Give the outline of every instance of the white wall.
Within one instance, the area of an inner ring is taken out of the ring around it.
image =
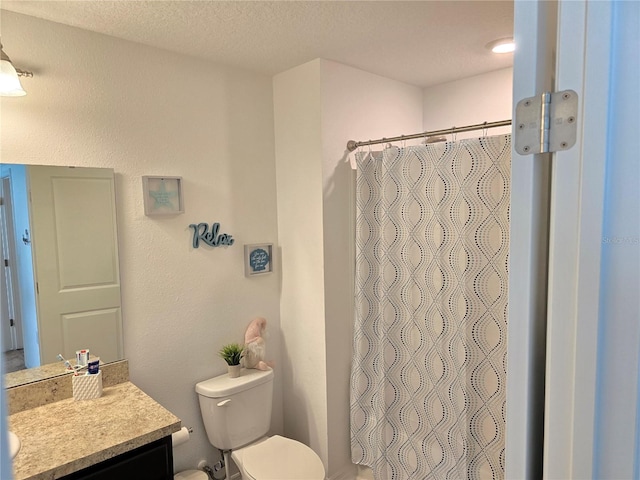
[[[424,89],[424,105],[423,128],[426,131],[445,129],[455,126],[459,127],[463,126],[510,119],[512,115],[512,82],[513,68],[508,68],[446,83]],[[501,127],[488,130],[490,135],[510,133],[512,127]],[[477,137],[481,135],[482,131],[457,133],[457,139]]]
[[[278,223],[279,243],[281,247],[282,280],[281,311],[283,337],[284,403],[284,428],[286,436],[302,441],[315,450],[327,465],[327,440],[326,372],[323,274],[322,176],[320,94],[320,62],[316,60],[273,77],[274,100]]]
[[[206,439],[194,387],[196,382],[227,371],[223,361],[217,357],[217,350],[226,342],[242,341],[245,327],[254,316],[264,316],[269,321],[268,356],[280,365],[279,273],[248,279],[244,277],[243,243],[277,242],[272,79],[74,28],[2,11],[2,43],[16,65],[34,72],[34,78],[22,80],[27,97],[1,99],[1,158],[4,163],[70,165],[114,168],[116,178],[125,355],[129,360],[132,381],[195,430],[189,443],[174,450],[176,470],[196,466],[198,459],[217,460],[218,454]],[[161,218],[144,216],[141,175],[182,175],[186,213],[173,217]],[[192,249],[190,223],[216,222],[236,240],[232,247]],[[282,369],[276,368],[273,431],[282,432]]]
[[[360,139],[419,131],[422,119],[422,94],[420,89],[326,60],[315,60],[275,76],[274,82],[278,215],[283,277],[281,309],[287,373],[285,377],[285,434],[307,443],[319,453],[330,476],[340,475],[342,470],[354,471],[350,461],[349,410],[349,383],[352,340],[353,306],[353,217],[354,173],[346,162],[346,142],[350,139]]]

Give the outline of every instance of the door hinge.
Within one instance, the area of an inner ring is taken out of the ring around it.
[[[9,266],[9,261],[8,259],[4,259],[4,266],[7,267]]]
[[[10,319],[10,327],[13,327],[14,325],[14,319]]]
[[[554,152],[571,148],[576,143],[577,131],[578,95],[573,89],[557,92],[545,92],[538,96],[523,99],[517,103],[515,123],[515,148],[516,152],[523,155]]]

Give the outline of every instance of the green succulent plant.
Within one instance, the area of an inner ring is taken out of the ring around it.
[[[222,347],[219,352],[220,357],[224,359],[227,364],[231,366],[235,365],[239,365],[242,355],[243,351],[243,347],[237,343],[230,343]]]

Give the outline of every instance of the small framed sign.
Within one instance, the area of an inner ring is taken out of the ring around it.
[[[245,276],[250,277],[260,275],[268,274],[273,272],[273,244],[253,244],[244,246],[245,264]]]
[[[155,215],[172,215],[184,213],[183,195],[182,188],[182,177],[142,176],[143,187],[144,209],[146,216]]]

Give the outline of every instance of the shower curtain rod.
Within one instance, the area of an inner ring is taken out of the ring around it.
[[[374,140],[363,141],[357,142],[353,140],[349,140],[347,144],[347,150],[352,151],[361,146],[371,145],[392,142],[400,141],[419,138],[432,136],[452,134],[460,132],[465,132],[490,128],[509,126],[512,124],[512,120],[502,120],[504,121],[489,122],[461,127],[452,127],[448,129],[429,131],[421,133],[408,135],[403,135],[389,138],[385,138]]]

